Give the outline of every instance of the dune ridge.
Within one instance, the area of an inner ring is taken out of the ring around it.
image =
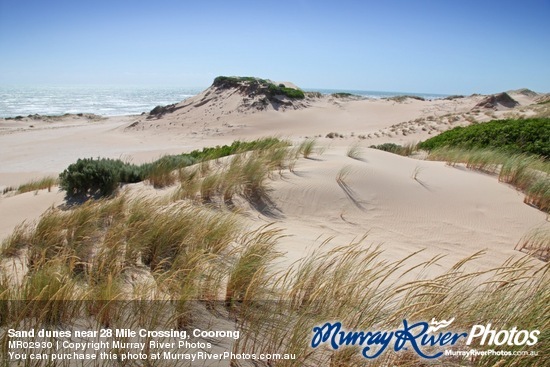
[[[217,145],[275,135],[287,138],[296,144],[306,138],[316,138],[317,149],[324,150],[324,154],[300,160],[294,173],[272,183],[271,195],[274,205],[281,210],[281,218],[275,220],[294,236],[282,247],[298,257],[321,235],[334,235],[349,239],[370,231],[372,241],[387,244],[389,253],[427,248],[431,252],[441,251],[454,258],[476,249],[489,249],[496,262],[514,254],[514,247],[522,235],[534,227],[547,225],[544,214],[523,204],[520,195],[514,190],[483,174],[450,168],[441,163],[417,160],[368,149],[372,145],[388,142],[403,144],[420,141],[450,128],[507,116],[531,116],[541,112],[540,94],[527,90],[507,91],[517,104],[495,108],[477,108],[488,100],[499,100],[498,95],[426,100],[407,98],[377,100],[306,93],[303,98],[292,98],[278,94],[269,94],[269,85],[299,90],[291,83],[278,83],[256,78],[238,80],[218,79],[202,93],[176,104],[153,109],[149,114],[90,120],[88,116],[72,115],[57,119],[38,116],[0,121],[0,142],[3,164],[0,170],[0,184],[3,188],[21,184],[31,178],[59,173],[78,158],[95,157],[117,158],[135,163],[147,162],[166,154],[175,154]],[[21,220],[33,221],[48,207],[62,205],[63,194],[56,190],[50,193],[39,191],[22,195],[3,195],[0,201],[0,214],[5,218],[0,233],[5,238]],[[361,159],[350,159],[344,152],[355,144],[361,152]],[[345,169],[345,186],[336,178]],[[151,190],[142,184],[134,184],[135,190]],[[271,221],[268,216],[259,222]]]

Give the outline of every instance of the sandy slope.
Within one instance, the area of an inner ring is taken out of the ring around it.
[[[501,265],[508,257],[520,254],[512,249],[521,236],[532,227],[550,224],[544,214],[524,204],[522,195],[512,188],[500,183],[493,177],[463,169],[446,167],[444,163],[414,160],[366,148],[377,143],[419,141],[454,126],[519,113],[519,109],[471,110],[485,97],[475,96],[451,100],[423,101],[408,99],[402,101],[341,99],[330,97],[305,99],[297,106],[272,106],[260,111],[234,91],[209,90],[177,105],[179,109],[161,116],[147,115],[92,119],[72,115],[53,121],[45,119],[0,120],[0,188],[21,184],[32,177],[58,173],[78,158],[101,156],[143,162],[157,158],[163,154],[185,152],[206,146],[231,143],[234,139],[251,139],[275,134],[296,141],[317,135],[320,144],[329,147],[324,154],[299,161],[295,173],[287,173],[272,183],[271,196],[279,213],[272,218],[250,211],[247,216],[252,227],[274,220],[289,236],[280,242],[289,262],[302,256],[330,236],[336,236],[334,244],[344,244],[369,232],[367,243],[382,244],[388,258],[399,258],[416,250],[425,249],[419,258],[426,259],[438,254],[448,255],[440,264],[447,265],[479,250],[486,250],[488,255],[474,265],[479,268]],[[63,193],[42,191],[20,195],[3,195],[0,199],[0,238],[5,238],[19,222],[35,220],[45,209],[62,203]],[[363,147],[362,161],[346,157],[346,149],[355,142]],[[517,94],[520,107],[528,106],[536,97]],[[343,167],[348,171],[340,185],[335,179]],[[328,139],[324,137],[330,132],[337,132],[345,138]]]
[[[397,259],[414,251],[425,249],[416,259],[428,260],[436,254],[443,254],[447,257],[439,263],[446,269],[458,260],[483,249],[488,254],[472,268],[477,270],[500,265],[509,257],[519,255],[514,249],[515,244],[528,229],[538,226],[549,226],[545,214],[523,203],[523,195],[507,185],[499,184],[494,177],[458,168],[451,168],[440,162],[420,161],[366,148],[360,161],[347,157],[345,149],[331,149],[313,160],[301,160],[297,166],[295,174],[289,173],[272,185],[272,197],[280,215],[274,218],[290,237],[283,239],[284,249],[295,257],[303,256],[308,249],[319,245],[324,239],[334,236],[333,245],[342,245],[350,242],[368,232],[365,244],[381,244],[387,259]],[[336,180],[342,169],[348,172],[340,185]],[[415,180],[412,175],[419,170]]]

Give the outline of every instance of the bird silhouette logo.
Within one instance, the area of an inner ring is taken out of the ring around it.
[[[436,321],[435,318],[432,318],[430,325],[427,331],[428,333],[433,332],[435,332],[450,325],[455,319],[454,316],[453,318],[447,321],[447,320]]]

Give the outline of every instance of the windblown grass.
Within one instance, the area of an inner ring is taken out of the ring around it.
[[[209,161],[235,154],[257,150],[268,150],[275,147],[289,146],[289,143],[274,137],[269,137],[248,142],[235,141],[230,145],[211,147],[193,151],[187,154],[173,155],[166,155],[151,163],[146,163],[139,166],[113,159],[80,159],[75,163],[70,165],[60,176],[60,184],[62,189],[66,190],[68,197],[84,195],[91,196],[110,196],[115,193],[122,183],[134,183],[146,180],[156,188],[160,188],[174,184],[177,176],[176,171],[200,161],[203,168],[209,168]]]
[[[363,237],[348,245],[333,246],[328,239],[316,250],[288,268],[275,272],[275,262],[280,256],[276,249],[281,232],[270,226],[248,231],[241,226],[236,215],[197,204],[180,202],[168,204],[160,200],[139,198],[131,200],[122,196],[115,205],[111,201],[97,201],[67,212],[48,211],[35,228],[29,228],[24,237],[30,239],[26,247],[28,252],[36,254],[23,283],[19,286],[0,281],[0,293],[4,299],[24,300],[27,307],[16,307],[10,303],[3,303],[2,325],[40,324],[67,325],[78,319],[92,319],[100,327],[151,325],[157,327],[184,329],[199,321],[197,300],[214,310],[213,317],[224,318],[220,310],[226,308],[243,336],[233,344],[233,351],[239,353],[295,353],[297,360],[278,361],[280,366],[361,365],[365,362],[355,348],[332,351],[325,348],[310,349],[311,328],[330,320],[337,320],[350,330],[390,330],[399,326],[402,319],[423,320],[457,318],[452,327],[456,330],[468,330],[474,324],[487,321],[502,329],[517,327],[543,330],[536,348],[540,357],[519,356],[502,360],[490,357],[463,362],[473,366],[491,366],[496,363],[525,366],[547,362],[550,350],[545,340],[550,324],[547,302],[550,296],[548,265],[540,268],[525,258],[506,262],[500,267],[482,272],[466,272],[467,263],[482,257],[482,253],[474,254],[435,276],[427,276],[441,256],[418,262],[415,254],[392,261],[383,260],[381,247],[366,245]],[[369,363],[373,365],[406,365],[419,360],[408,352],[386,353]],[[149,287],[141,280],[142,289],[136,293],[137,283],[129,288],[128,275],[141,273],[151,280]],[[132,312],[124,312],[120,305],[125,300],[132,300]],[[136,301],[136,297],[160,301],[144,304]],[[76,263],[84,263],[80,271],[75,271]],[[92,247],[92,253],[78,249]],[[87,242],[87,237],[95,237],[93,243]],[[490,346],[474,345],[480,350]],[[526,348],[510,346],[514,351]],[[437,361],[446,364],[446,356]],[[471,349],[463,344],[456,347]]]
[[[298,150],[299,154],[303,155],[304,158],[309,158],[313,153],[318,142],[314,139],[305,139],[300,145]]]
[[[548,262],[550,259],[550,229],[546,228],[537,228],[530,231],[522,237],[516,246],[516,250],[523,251],[531,254],[539,258],[544,261]]]
[[[346,155],[353,159],[360,160],[364,159],[362,157],[363,151],[360,145],[356,143],[356,144],[351,145],[348,149]]]
[[[204,316],[198,309],[208,309],[213,318],[232,322],[243,334],[233,345],[234,353],[294,353],[298,359],[277,361],[277,366],[360,366],[366,363],[357,348],[343,348],[337,351],[310,347],[312,327],[330,321],[338,320],[349,330],[394,330],[404,320],[456,319],[453,329],[467,331],[475,324],[489,322],[501,329],[517,328],[542,331],[536,349],[540,356],[489,357],[458,361],[465,366],[545,366],[550,360],[550,345],[546,342],[550,328],[550,269],[526,257],[505,262],[501,267],[473,273],[469,262],[482,260],[483,253],[473,254],[448,269],[441,269],[439,255],[427,260],[417,260],[417,252],[391,261],[385,259],[381,247],[366,244],[365,236],[347,245],[333,245],[329,238],[310,254],[288,267],[281,267],[277,245],[282,232],[271,225],[250,230],[242,225],[238,212],[226,210],[221,204],[234,200],[237,195],[255,201],[267,195],[269,175],[291,168],[296,152],[280,145],[258,150],[240,153],[214,164],[210,161],[178,169],[175,175],[182,187],[167,200],[122,195],[114,199],[93,201],[67,210],[53,209],[46,212],[35,225],[21,225],[2,245],[2,258],[20,258],[28,269],[21,283],[8,281],[9,273],[0,268],[0,322],[2,327],[38,326],[44,324],[62,327],[87,320],[95,327],[145,327],[151,330],[188,329]],[[411,352],[385,352],[369,366],[419,365],[423,362]],[[541,236],[526,236],[519,246],[526,251],[547,247],[547,235]],[[514,163],[506,174],[506,180],[524,182],[523,176],[541,162],[534,160],[522,171]],[[335,177],[344,188],[350,169],[345,167]],[[453,365],[459,362],[443,356],[437,363]],[[509,346],[509,350],[529,350],[527,346]],[[4,353],[7,339],[2,337],[1,343]],[[493,347],[474,345],[479,350]],[[457,348],[468,349],[472,347],[461,344]],[[535,176],[545,171],[538,167]]]
[[[30,181],[26,183],[22,184],[17,187],[10,186],[3,189],[1,194],[6,194],[10,192],[15,192],[15,194],[19,194],[46,189],[51,192],[52,187],[59,184],[59,180],[54,177],[43,177],[45,178]]]
[[[343,167],[338,171],[337,177],[336,175],[336,180],[339,185],[343,185],[347,186],[346,180],[351,172],[353,167],[348,165]]]
[[[239,254],[238,259],[229,270],[225,297],[225,301],[227,306],[235,305],[236,302],[241,303],[246,301],[249,305],[253,302],[265,299],[266,295],[263,288],[270,282],[270,267],[273,262],[280,254],[275,249],[277,241],[280,236],[280,231],[275,229],[270,229],[269,226],[247,234],[241,239],[242,247],[237,250]]]
[[[198,198],[204,203],[214,203],[218,201],[232,207],[234,197],[238,195],[253,203],[257,203],[267,199],[269,190],[268,180],[276,170],[281,176],[284,170],[291,169],[296,159],[295,152],[287,147],[286,142],[277,144],[271,144],[262,149],[236,154],[228,158],[215,167],[210,164],[211,161],[205,161],[199,164],[197,168],[190,167],[179,171],[179,176],[181,183],[179,190],[173,195],[172,200],[176,200],[185,198],[190,199]]]
[[[422,171],[423,169],[422,167],[417,165],[412,172],[411,177],[413,179],[419,182],[420,182],[419,178],[418,177]]]
[[[171,156],[167,155],[155,161],[148,166],[145,175],[147,181],[156,188],[160,188],[169,186],[175,183],[177,178],[175,174],[178,169],[192,165],[195,161],[193,158],[185,155],[177,156]]]
[[[29,225],[26,223],[22,223],[16,227],[13,231],[10,236],[3,240],[1,245],[0,256],[4,258],[9,257],[13,257],[18,255],[22,249],[27,248],[30,243],[31,239],[29,232]]]
[[[48,189],[48,192],[51,192],[52,187],[58,184],[58,180],[53,177],[45,177],[38,180],[31,181],[27,183],[20,185],[17,190],[17,193],[22,193],[41,190],[44,189]]]
[[[466,150],[458,148],[445,147],[431,151],[427,159],[434,160],[443,160],[452,166],[459,164],[465,164],[467,168],[498,175],[499,181],[512,185],[526,194],[524,202],[535,207],[544,212],[550,213],[550,163],[545,158],[524,154],[512,154],[497,150],[481,149]]]
[[[405,282],[400,280],[412,271],[427,270],[435,266],[439,257],[410,266],[415,254],[392,263],[381,260],[379,247],[364,248],[359,242],[328,251],[317,251],[306,257],[280,276],[269,292],[280,297],[277,302],[268,301],[241,308],[240,328],[248,331],[247,337],[239,340],[233,351],[256,353],[276,350],[297,355],[299,360],[279,364],[285,366],[364,365],[365,361],[355,348],[332,351],[322,348],[310,349],[311,327],[332,320],[338,320],[349,330],[389,330],[404,319],[413,320],[449,319],[451,315],[456,319],[453,325],[454,330],[469,330],[472,325],[491,320],[493,325],[503,329],[509,329],[518,325],[527,330],[543,330],[550,325],[550,310],[543,304],[550,295],[548,266],[538,269],[526,258],[507,262],[498,268],[482,272],[468,272],[464,270],[468,263],[485,255],[477,253],[459,262],[439,276]],[[476,366],[511,365],[530,366],[536,364],[542,366],[549,357],[520,356],[512,358],[485,357],[470,361],[463,361],[464,365]],[[405,352],[392,353],[387,352],[380,357],[368,363],[375,366],[419,364],[419,358]],[[536,349],[547,351],[549,346],[540,341]],[[437,363],[454,362],[443,356]],[[463,344],[455,346],[467,350],[472,348]],[[492,347],[475,344],[479,350]],[[519,346],[509,349],[524,350],[528,348]]]

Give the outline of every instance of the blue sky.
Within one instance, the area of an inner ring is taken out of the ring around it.
[[[0,85],[121,85],[207,87],[217,75],[257,76],[280,81],[291,81],[304,88],[324,88],[461,94],[490,93],[525,87],[541,92],[550,92],[550,0],[500,1],[315,1],[305,0],[283,1],[147,1],[131,0],[60,1],[0,0]]]

